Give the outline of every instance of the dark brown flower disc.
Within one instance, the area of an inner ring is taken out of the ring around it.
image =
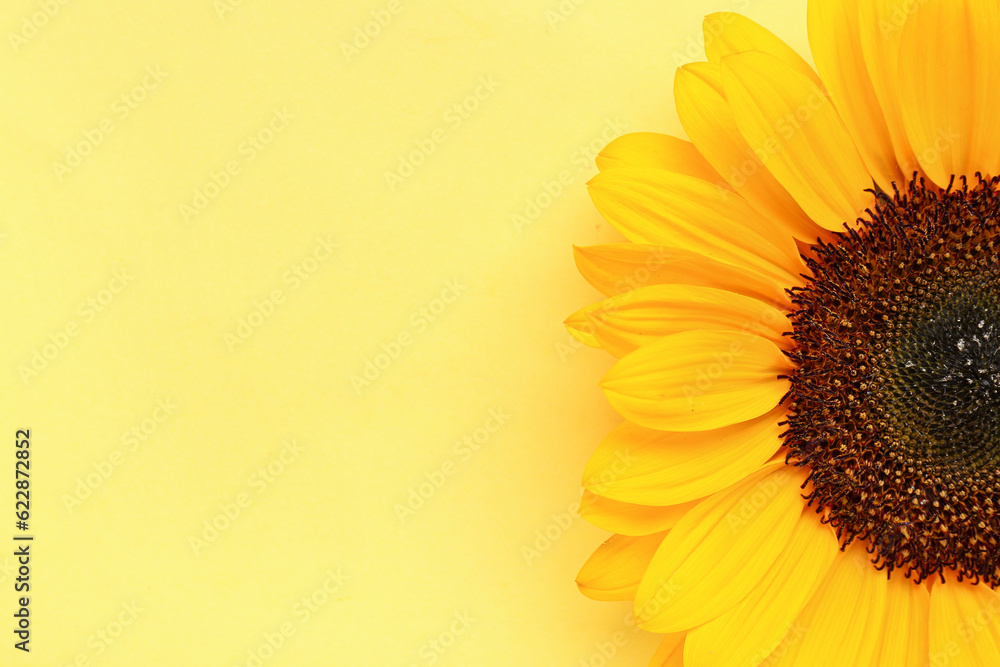
[[[922,579],[954,569],[959,577],[1000,584],[1000,515],[994,498],[1000,489],[1000,201],[996,190],[1000,178],[971,184],[961,180],[945,191],[915,179],[905,192],[877,193],[875,209],[831,243],[818,242],[807,262],[813,275],[803,287],[792,290],[795,352],[789,354],[797,365],[786,400],[790,410],[785,437],[790,462],[810,468],[810,502],[835,527],[844,544],[856,539],[868,540],[876,566]]]

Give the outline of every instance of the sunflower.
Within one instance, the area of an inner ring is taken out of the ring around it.
[[[607,297],[565,320],[572,335],[619,358],[600,385],[624,421],[603,440],[585,468],[581,516],[614,534],[585,563],[576,580],[583,594],[598,600],[633,600],[636,626],[665,636],[650,665],[723,666],[761,665],[1000,666],[1000,439],[1000,3],[974,0],[810,0],[807,28],[815,69],[767,29],[735,13],[712,14],[705,21],[706,61],[681,66],[673,83],[678,115],[690,141],[648,132],[623,135],[604,148],[588,190],[599,212],[630,242],[574,249],[581,275]]]

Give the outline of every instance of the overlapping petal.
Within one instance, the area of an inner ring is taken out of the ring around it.
[[[821,585],[796,620],[797,632],[789,633],[768,659],[776,666],[787,667],[799,665],[829,665],[833,659],[837,664],[875,667],[880,648],[880,639],[887,614],[888,580],[885,572],[874,569],[863,544],[855,542],[844,552],[838,555]]]
[[[654,169],[622,168],[600,173],[588,183],[592,200],[603,216],[632,242],[665,246],[702,254],[714,260],[756,271],[785,283],[795,283],[803,267],[791,235],[760,215],[741,197],[722,187],[690,176]]]
[[[929,660],[928,628],[930,597],[926,586],[916,584],[897,573],[889,580],[885,627],[881,640],[881,651],[876,664],[885,667],[925,667]]]
[[[804,471],[778,463],[769,465],[734,487],[715,494],[687,513],[670,532],[654,556],[636,594],[635,617],[640,627],[657,632],[674,632],[691,629],[716,618],[743,600],[760,582],[785,548],[803,508],[801,487],[806,476]]]
[[[647,535],[671,529],[692,508],[697,504],[698,500],[665,506],[653,506],[623,502],[598,495],[588,489],[583,495],[579,510],[580,516],[596,526],[614,533],[630,536]]]
[[[763,164],[769,155],[762,151],[754,151],[741,134],[725,96],[721,68],[718,63],[693,63],[678,69],[674,81],[674,90],[677,112],[682,125],[696,147],[734,189],[759,211],[771,219],[781,222],[798,239],[814,243],[821,229],[806,213]]]
[[[796,639],[806,629],[796,624],[798,616],[822,582],[839,551],[839,546],[832,530],[820,523],[813,509],[804,509],[800,516],[787,546],[762,580],[744,600],[715,619],[691,631],[685,642],[685,667],[715,667],[719,665],[753,665],[761,663],[784,642]]]
[[[723,57],[722,67],[725,92],[740,131],[751,146],[766,155],[765,165],[812,219],[826,229],[841,230],[844,223],[853,223],[874,201],[873,196],[865,191],[873,187],[873,181],[851,137],[825,92],[807,77],[771,55],[760,52],[745,52]]]
[[[689,175],[712,183],[723,184],[723,179],[706,160],[692,142],[668,135],[650,132],[637,132],[623,135],[615,139],[606,146],[596,158],[596,163],[600,171],[624,167],[643,168],[650,168]]]
[[[718,63],[729,55],[750,51],[756,51],[769,54],[794,70],[807,77],[817,86],[822,88],[823,83],[818,75],[798,53],[770,31],[745,16],[731,12],[718,12],[706,16],[703,25],[706,55],[711,62]]]
[[[580,591],[589,598],[603,601],[632,600],[648,564],[665,537],[667,532],[661,532],[648,535],[636,536],[614,535],[602,544],[585,563],[578,574],[576,582]]]
[[[759,300],[717,288],[684,285],[660,285],[645,287],[612,297],[571,317],[573,321],[585,321],[598,344],[617,358],[664,336],[689,330],[704,329],[753,333],[769,340],[782,349],[791,349],[792,341],[785,333],[791,331],[791,324],[783,311]]]
[[[972,120],[972,133],[970,140],[969,170],[973,172],[979,171],[988,176],[1000,176],[1000,125],[996,122],[997,110],[1000,105],[1000,68],[996,67],[1000,59],[1000,4],[993,2],[972,2],[970,6],[971,46],[973,51],[974,77]]]
[[[976,69],[974,35],[970,7],[973,3],[944,0],[924,0],[916,11],[907,14],[901,30],[897,71],[903,122],[910,143],[924,171],[939,186],[947,186],[953,174],[967,174],[972,166],[970,150],[974,136]]]
[[[591,347],[598,348],[602,347],[595,335],[594,327],[591,323],[589,317],[590,313],[598,311],[601,307],[603,302],[597,302],[587,306],[571,315],[564,320],[564,324],[569,334],[582,343]]]
[[[890,134],[877,96],[868,71],[861,42],[859,0],[808,0],[808,27],[811,50],[818,70],[832,100],[874,180],[885,190],[891,192],[891,184],[906,182],[897,162]]]
[[[622,243],[573,248],[577,268],[587,281],[606,296],[612,296],[645,286],[667,284],[695,285],[725,290],[788,308],[791,304],[787,294],[788,285],[755,271],[717,261],[691,251],[632,243]]]
[[[665,635],[649,663],[647,667],[683,667],[683,655],[684,649],[685,633],[673,633]]]
[[[944,584],[935,581],[930,592],[929,619],[929,653],[936,659],[945,659],[950,667],[977,667],[1000,664],[1000,595],[983,585],[956,581],[955,573],[949,573],[949,582]]]
[[[758,418],[739,424],[709,431],[673,432],[647,429],[626,421],[604,438],[585,468],[583,483],[586,488],[601,496],[626,502],[648,505],[673,505],[698,499],[727,488],[759,470],[781,446],[782,420],[786,409],[779,407]]]
[[[906,132],[903,120],[899,86],[897,78],[901,29],[905,15],[901,13],[898,0],[861,0],[859,7],[859,31],[863,56],[872,87],[879,102],[897,161],[906,180],[921,168]]]
[[[604,376],[601,385],[614,408],[630,421],[650,428],[673,431],[695,431],[715,429],[753,419],[773,409],[789,389],[789,382],[785,377],[792,369],[791,364],[774,343],[758,336],[737,332],[695,330],[671,335],[637,349],[624,357]]]

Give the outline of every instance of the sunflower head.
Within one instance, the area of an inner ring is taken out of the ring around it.
[[[804,665],[1000,665],[1000,516],[994,499],[1000,492],[1000,130],[994,116],[1000,92],[1000,4],[983,0],[808,0],[808,28],[815,68],[774,35],[738,14],[720,13],[706,19],[706,61],[680,67],[674,85],[678,116],[690,141],[652,133],[625,134],[603,150],[589,191],[598,210],[629,242],[576,249],[578,269],[606,298],[566,319],[572,336],[619,358],[600,384],[624,422],[602,441],[585,470],[582,516],[617,534],[596,550],[577,577],[581,591],[598,600],[633,600],[636,625],[665,636],[651,666]]]

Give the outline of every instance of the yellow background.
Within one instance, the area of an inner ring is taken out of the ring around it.
[[[0,66],[3,159],[0,163],[0,283],[3,289],[2,425],[10,446],[4,448],[0,546],[0,664],[91,665],[248,665],[263,646],[266,665],[596,665],[613,648],[609,664],[644,665],[658,640],[625,624],[629,604],[589,602],[573,585],[577,569],[606,535],[569,513],[579,499],[582,468],[601,436],[618,421],[596,385],[611,358],[575,344],[560,324],[566,315],[599,297],[575,272],[570,247],[620,240],[592,208],[585,190],[596,151],[620,131],[682,132],[673,110],[672,79],[676,65],[701,57],[701,17],[713,11],[741,11],[806,52],[804,1],[612,2],[589,0],[486,2],[354,2],[10,0],[4,4]],[[25,657],[13,645],[13,439],[18,427],[32,432],[32,653]]]

